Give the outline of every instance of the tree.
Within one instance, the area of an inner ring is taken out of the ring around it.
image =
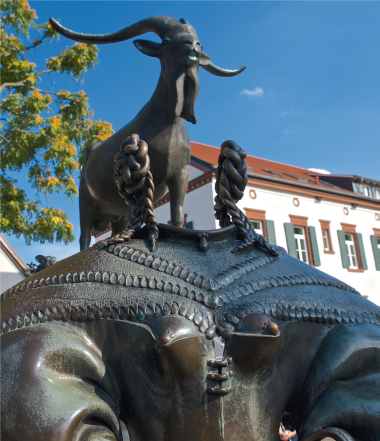
[[[28,60],[29,51],[60,37],[49,23],[36,24],[37,15],[27,2],[18,0],[8,1],[2,0],[1,5],[2,23],[0,29],[2,60],[2,73],[0,90],[3,95],[0,107],[1,113],[0,133],[1,155],[1,185],[2,207],[0,231],[24,237],[28,245],[32,241],[45,242],[62,241],[67,244],[75,239],[72,232],[73,227],[67,216],[60,208],[52,206],[47,195],[53,192],[63,193],[71,199],[79,194],[75,181],[85,149],[91,143],[108,138],[113,133],[111,125],[103,120],[97,121],[93,120],[93,111],[89,109],[88,97],[83,91],[72,93],[66,90],[59,90],[53,93],[39,89],[40,81],[55,73],[70,74],[77,80],[82,80],[83,73],[97,62],[98,49],[95,45],[76,44],[60,52],[58,56],[49,58],[43,70],[37,70],[37,66]],[[37,192],[46,196],[47,206],[43,207],[41,202],[29,199],[25,191],[17,186],[17,181],[10,174],[28,171],[28,180]],[[37,33],[40,38],[31,41],[29,32]]]

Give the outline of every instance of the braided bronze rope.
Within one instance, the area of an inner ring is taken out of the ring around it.
[[[243,150],[233,141],[225,141],[221,146],[221,152],[218,159],[218,167],[216,171],[216,177],[215,190],[217,194],[214,207],[215,213],[215,217],[218,221],[221,228],[226,227],[232,224],[236,226],[238,235],[242,238],[242,242],[233,252],[243,249],[250,245],[258,245],[265,249],[273,256],[279,255],[270,245],[264,237],[256,233],[248,217],[236,206],[236,202],[242,199],[248,180],[246,159],[247,153]]]
[[[148,153],[148,146],[146,142],[140,139],[136,133],[121,142],[120,151],[115,155],[114,162],[114,181],[118,188],[120,195],[132,209],[132,215],[129,226],[122,232],[117,234],[104,243],[102,246],[121,243],[131,240],[136,232],[142,228],[143,223],[146,223],[149,233],[149,239],[152,244],[152,250],[154,251],[156,247],[156,243],[159,233],[156,220],[153,211],[153,202],[154,186],[153,179],[150,169],[150,159]]]

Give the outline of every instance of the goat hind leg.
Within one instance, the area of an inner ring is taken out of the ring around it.
[[[91,240],[91,234],[94,224],[95,218],[96,220],[94,209],[94,203],[90,194],[87,187],[86,181],[82,177],[80,184],[79,197],[80,219],[81,234],[80,237],[80,250],[82,251],[90,247]]]
[[[94,220],[92,211],[88,212],[88,210],[83,210],[81,206],[80,215],[80,224],[81,228],[80,243],[80,250],[82,251],[88,248],[89,248],[91,241],[91,233],[93,228]]]
[[[170,201],[171,219],[172,225],[177,226],[183,227],[184,221],[184,214],[183,210],[184,202],[186,194],[188,182],[188,168],[183,168],[168,184],[169,191],[170,197]]]

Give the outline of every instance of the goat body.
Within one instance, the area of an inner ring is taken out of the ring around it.
[[[89,245],[92,229],[103,229],[112,221],[112,235],[121,231],[128,225],[129,215],[125,202],[120,196],[113,180],[113,168],[114,156],[119,150],[121,142],[135,132],[148,143],[151,168],[155,186],[154,202],[159,201],[169,190],[171,201],[171,217],[173,225],[183,226],[183,203],[187,188],[190,158],[190,142],[184,121],[181,117],[170,118],[169,112],[162,108],[167,101],[162,96],[165,92],[159,83],[155,93],[151,100],[140,112],[135,119],[105,141],[91,145],[87,150],[82,170],[80,189],[81,249],[86,249]]]
[[[171,221],[174,226],[183,226],[183,207],[188,181],[190,157],[190,141],[183,119],[196,124],[195,111],[195,104],[199,88],[198,69],[199,65],[212,74],[227,77],[236,75],[246,69],[226,70],[213,65],[210,58],[205,54],[194,29],[183,18],[179,21],[165,15],[146,19],[115,33],[103,35],[91,35],[77,33],[64,28],[51,18],[51,25],[61,34],[76,41],[99,44],[112,43],[128,39],[146,32],[153,31],[163,39],[161,44],[144,40],[134,40],[135,47],[146,55],[160,59],[162,69],[157,87],[151,99],[138,114],[135,119],[105,141],[93,144],[87,149],[83,166],[80,187],[80,211],[81,233],[80,244],[81,250],[89,248],[92,230],[103,231],[111,221],[113,235],[122,232],[129,224],[130,210],[121,197],[113,180],[113,170],[114,156],[119,150],[121,142],[133,134],[138,134],[141,139],[148,143],[151,168],[155,187],[154,202],[158,202],[168,191],[170,195]]]

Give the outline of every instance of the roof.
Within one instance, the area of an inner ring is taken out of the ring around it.
[[[28,267],[27,265],[16,252],[2,235],[0,233],[0,247],[3,251],[18,269],[23,273]]]
[[[380,181],[365,177],[356,175],[335,175],[331,174],[328,176],[335,177],[344,177],[352,179],[354,182],[358,182],[364,184],[374,185],[375,186],[380,187]]]
[[[319,188],[323,187],[333,189],[338,189],[344,192],[351,193],[349,190],[343,189],[327,182],[323,181],[323,174],[319,174],[306,169],[252,156],[247,156],[246,160],[248,167],[248,173],[251,172],[260,175],[270,177],[275,177],[290,182],[295,182],[302,183],[314,186]],[[194,142],[191,142],[191,150],[193,158],[212,165],[217,165],[220,152],[220,148],[218,148]]]

